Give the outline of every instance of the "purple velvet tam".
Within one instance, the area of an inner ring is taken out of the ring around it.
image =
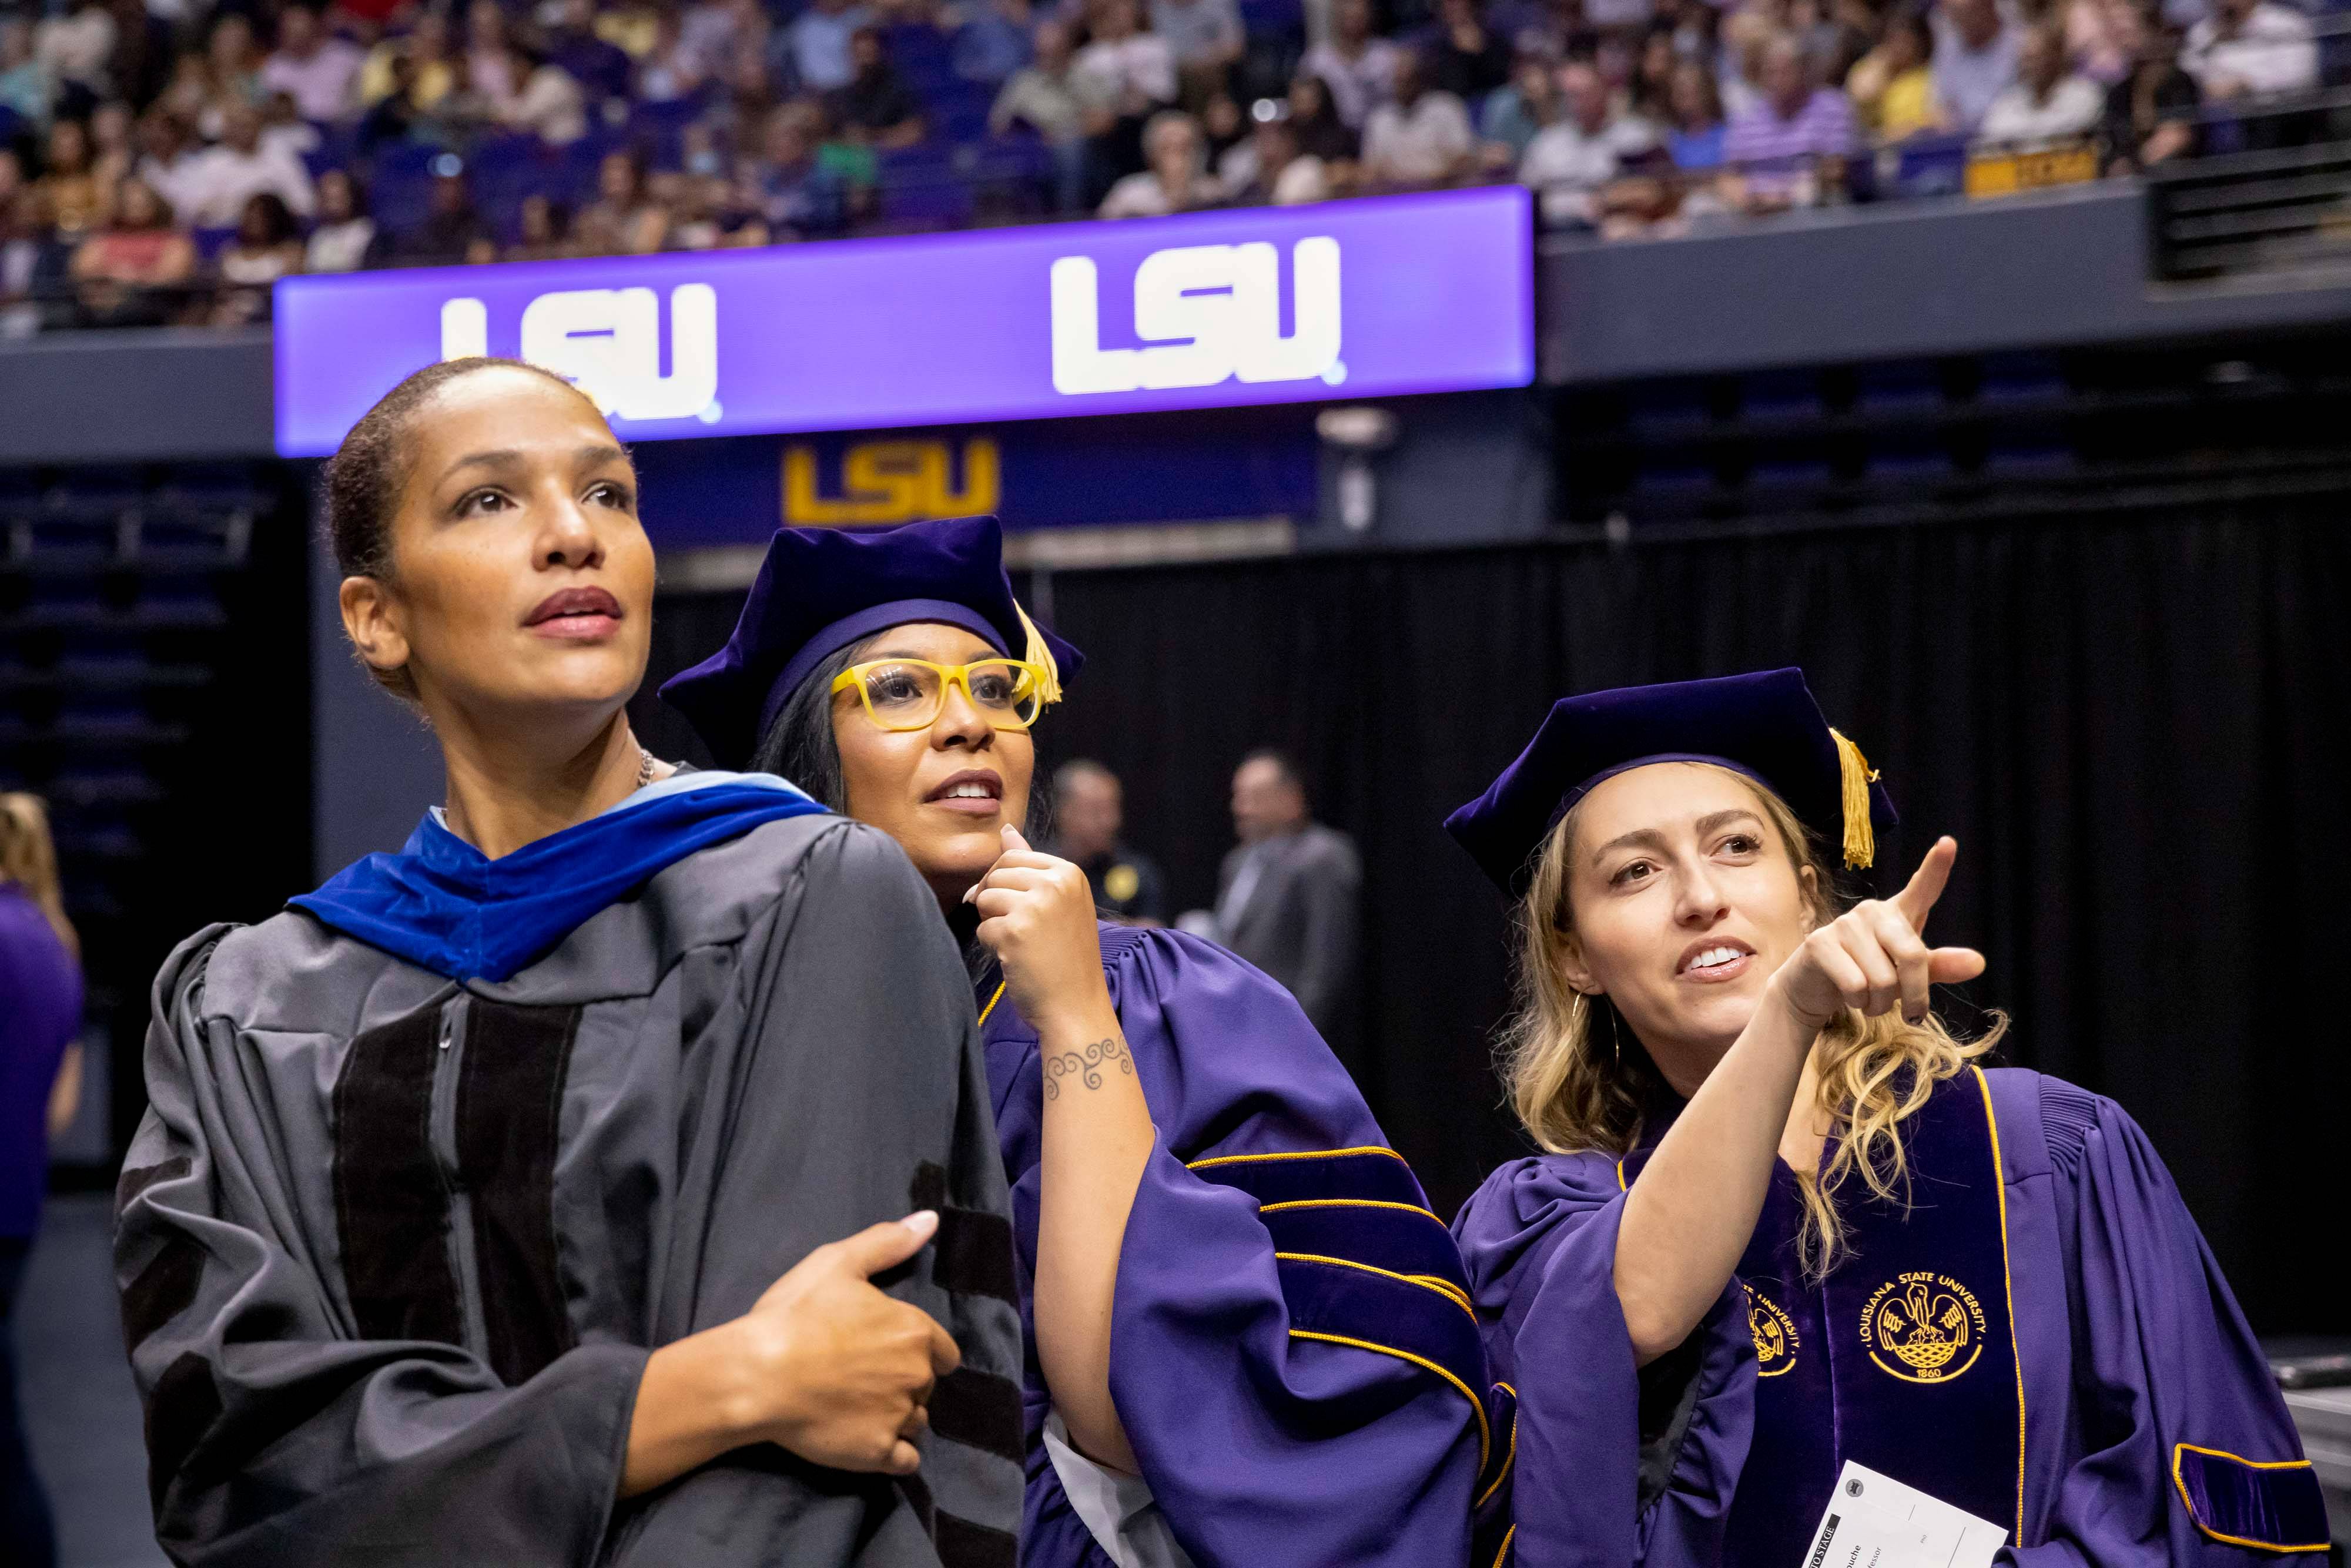
[[[1761,782],[1780,797],[1807,826],[1851,850],[1858,824],[1847,821],[1848,765],[1856,770],[1853,789],[1865,789],[1871,829],[1891,828],[1899,821],[1885,788],[1828,724],[1798,667],[1717,678],[1614,689],[1558,700],[1528,746],[1482,795],[1448,816],[1445,826],[1494,882],[1514,898],[1524,895],[1540,850],[1562,817],[1598,783],[1632,768],[1661,762],[1697,761],[1719,765]]]
[[[876,533],[789,528],[776,532],[731,637],[717,653],[664,685],[659,695],[690,721],[723,769],[747,768],[766,730],[799,683],[827,657],[883,629],[917,621],[962,626],[1009,657],[1026,657],[1029,634],[1004,565],[1001,530],[993,516],[924,521]],[[1081,669],[1084,657],[1076,648],[1039,628],[1064,683]]]

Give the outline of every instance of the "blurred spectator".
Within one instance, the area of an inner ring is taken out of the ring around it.
[[[1322,160],[1301,150],[1293,125],[1286,115],[1257,120],[1249,143],[1244,177],[1231,190],[1231,200],[1238,204],[1300,204],[1327,200],[1332,193],[1330,172]]]
[[[1488,94],[1504,86],[1510,78],[1511,53],[1509,44],[1487,27],[1478,0],[1439,0],[1437,26],[1434,37],[1422,51],[1426,81],[1432,89],[1448,93],[1467,103],[1481,102]]]
[[[2194,80],[2178,61],[2179,37],[2157,17],[2150,17],[2142,30],[2137,57],[2131,74],[2108,91],[2104,132],[2110,171],[2126,173],[2197,152],[2202,93]]]
[[[318,9],[308,3],[289,5],[279,16],[277,47],[261,68],[260,78],[263,88],[289,94],[305,120],[337,124],[356,115],[357,78],[365,57],[353,46],[328,34]]]
[[[2316,86],[2318,65],[2314,28],[2308,17],[2274,0],[2211,0],[2211,12],[2189,30],[2179,63],[2195,80],[2208,102],[2304,91]]]
[[[133,169],[137,175],[157,193],[177,214],[193,212],[194,192],[192,178],[203,155],[184,122],[161,106],[150,110],[139,123],[138,133],[141,153]]]
[[[1732,204],[1752,213],[1803,204],[1842,183],[1844,160],[1856,150],[1857,141],[1852,109],[1842,91],[1813,86],[1800,43],[1791,36],[1779,33],[1766,42],[1761,55],[1761,81],[1765,96],[1750,110],[1731,120],[1725,136],[1724,157],[1733,174],[1725,196]]]
[[[833,121],[826,99],[802,99],[817,142],[817,167],[836,183],[841,193],[843,222],[852,224],[871,214],[876,205],[879,176],[879,157],[872,146],[844,134]]]
[[[750,180],[763,219],[773,229],[806,236],[835,233],[846,221],[846,192],[841,180],[824,167],[820,156],[819,132],[820,118],[810,104],[802,103],[778,107],[765,123],[760,154]]]
[[[1074,56],[1071,83],[1082,107],[1089,142],[1089,199],[1120,177],[1144,170],[1143,127],[1154,113],[1176,100],[1178,87],[1173,57],[1165,40],[1141,30],[1136,0],[1097,0],[1092,39]]]
[[[277,148],[298,160],[319,148],[321,139],[318,129],[302,118],[291,96],[282,91],[271,93],[262,107],[263,123],[260,138],[263,145]]]
[[[45,248],[32,220],[33,197],[24,182],[15,152],[0,146],[0,340],[20,339],[37,332],[42,324],[43,307],[31,299]]]
[[[173,26],[140,0],[104,0],[115,25],[115,40],[107,68],[112,96],[137,107],[152,102],[169,82],[178,52]]]
[[[1168,110],[1153,116],[1143,138],[1147,164],[1143,172],[1124,176],[1113,185],[1097,214],[1105,219],[1158,216],[1220,204],[1223,192],[1207,173],[1205,143],[1197,120],[1181,110]]]
[[[599,35],[595,28],[596,12],[593,0],[558,0],[546,37],[546,57],[569,74],[591,101],[627,96],[633,64],[625,50]]]
[[[1936,90],[1932,63],[1934,34],[1922,13],[1905,5],[1888,18],[1880,43],[1854,66],[1846,79],[1846,90],[1858,121],[1882,144],[1896,144],[1913,136],[1946,129],[1946,118]]]
[[[1188,108],[1197,111],[1212,96],[1225,89],[1228,71],[1241,58],[1247,40],[1236,0],[1150,0],[1151,32],[1164,41],[1173,57],[1178,75],[1179,99]]]
[[[1697,59],[1679,61],[1673,75],[1669,93],[1670,116],[1666,133],[1666,145],[1676,169],[1687,172],[1718,170],[1723,162],[1727,130],[1719,89],[1713,73]]]
[[[2102,120],[2105,96],[2094,81],[2069,69],[2063,37],[2053,26],[2029,29],[2019,52],[2019,81],[1998,98],[1987,110],[1978,131],[1979,140],[2006,147],[2070,141],[2086,136]]]
[[[1087,874],[1098,913],[1121,924],[1159,925],[1167,920],[1165,878],[1156,863],[1123,843],[1123,789],[1117,777],[1099,762],[1081,758],[1064,764],[1053,773],[1055,836],[1049,852],[1073,863]]]
[[[1302,72],[1291,79],[1288,93],[1290,121],[1302,152],[1323,161],[1326,165],[1353,162],[1360,152],[1359,133],[1345,122],[1335,108],[1335,101],[1324,78],[1310,72]]]
[[[872,20],[871,12],[854,0],[812,0],[779,35],[786,47],[793,80],[804,90],[826,93],[846,86],[855,72],[850,50],[854,33]]]
[[[260,78],[262,57],[249,20],[238,12],[224,12],[214,19],[204,56],[211,97],[197,120],[199,132],[216,139],[225,134],[226,117],[235,107],[258,107],[264,97]]]
[[[1657,145],[1657,131],[1646,122],[1615,110],[1609,87],[1591,62],[1571,61],[1557,73],[1565,113],[1534,137],[1519,164],[1518,179],[1538,193],[1544,222],[1550,226],[1598,221],[1598,193],[1624,172],[1626,161],[1649,152]]]
[[[523,198],[518,210],[518,241],[505,250],[502,259],[512,261],[542,261],[565,257],[576,254],[569,239],[569,207],[542,193],[531,193]]]
[[[1515,169],[1537,133],[1561,118],[1565,109],[1552,64],[1540,56],[1523,55],[1514,63],[1511,83],[1488,96],[1478,115],[1481,131],[1495,151],[1491,156],[1499,166]]]
[[[1307,50],[1300,64],[1300,74],[1320,78],[1341,120],[1356,132],[1362,131],[1373,109],[1389,99],[1401,48],[1392,41],[1374,35],[1371,0],[1334,0],[1331,38]]]
[[[852,140],[883,150],[904,149],[922,141],[925,132],[924,108],[888,59],[880,28],[869,25],[852,34],[851,51],[852,75],[849,82],[831,95],[829,107],[835,120]]]
[[[1007,82],[1035,58],[1034,24],[1029,0],[980,0],[966,9],[951,34],[950,68],[959,78],[998,87]]]
[[[1643,32],[1628,90],[1633,113],[1660,126],[1671,118],[1671,85],[1674,69],[1681,58],[1671,27],[1655,23]]]
[[[1607,83],[1590,61],[1570,61],[1559,69],[1559,96],[1565,113],[1534,137],[1519,163],[1519,183],[1538,193],[1547,225],[1594,217],[1592,196],[1625,172],[1625,162],[1657,147],[1657,130],[1644,120],[1618,111]]]
[[[61,14],[53,14],[40,23],[36,31],[35,53],[57,93],[78,93],[78,101],[69,106],[75,112],[83,112],[111,91],[108,65],[117,39],[117,26],[108,9],[97,0],[76,0]]]
[[[2002,17],[1997,0],[1941,0],[1937,11],[1931,69],[1935,93],[1949,129],[1972,134],[1993,100],[2014,82],[2022,32]]]
[[[1396,56],[1391,100],[1373,110],[1364,127],[1363,145],[1364,178],[1372,186],[1395,190],[1435,187],[1454,183],[1469,171],[1476,148],[1466,109],[1458,96],[1426,87],[1420,60],[1408,51]]]
[[[190,204],[187,219],[198,227],[225,226],[239,220],[248,198],[259,191],[274,191],[292,212],[307,216],[315,208],[315,192],[304,164],[281,148],[262,145],[261,116],[249,103],[234,104],[225,117],[222,141],[197,159],[183,184]]]
[[[2095,81],[2110,87],[2129,75],[2137,62],[2145,28],[2142,14],[2147,0],[2071,0],[2063,11],[2067,50],[2077,69]]]
[[[273,192],[263,191],[251,195],[241,214],[236,235],[217,257],[216,269],[221,286],[213,303],[213,324],[228,327],[266,320],[270,317],[271,287],[278,278],[302,271],[305,253],[298,228],[285,202]]]
[[[359,96],[363,105],[372,106],[400,93],[415,112],[431,112],[455,89],[457,76],[446,12],[436,7],[420,12],[406,37],[388,37],[378,43],[366,58],[360,76]]]
[[[37,128],[48,121],[55,89],[48,65],[36,54],[34,26],[27,17],[13,15],[0,16],[0,108],[12,110],[26,121]]]
[[[63,239],[75,242],[104,220],[111,196],[98,174],[87,125],[79,120],[59,118],[51,126],[47,139],[43,174],[37,186],[47,214]]]
[[[512,42],[507,50],[511,76],[521,83],[519,89],[499,110],[495,119],[507,131],[534,135],[550,146],[567,146],[584,138],[588,130],[586,100],[579,82],[567,71],[528,46]]]
[[[722,76],[726,64],[739,52],[764,53],[768,41],[768,23],[757,0],[696,0],[684,10],[681,20],[679,46],[691,75],[699,81]]]
[[[89,121],[92,172],[102,189],[110,192],[133,171],[138,154],[133,140],[133,118],[129,105],[120,100],[110,100],[98,106]]]
[[[496,0],[473,0],[466,12],[465,46],[458,60],[465,85],[485,118],[500,119],[521,92],[525,65],[516,57],[505,14]]]
[[[636,97],[644,102],[662,103],[685,99],[699,91],[704,82],[699,57],[686,47],[680,17],[674,11],[664,10],[656,18],[653,47],[637,64]]]
[[[496,260],[496,247],[474,204],[464,173],[436,173],[433,181],[427,215],[416,228],[393,236],[385,257],[390,265],[402,267],[445,266]]]
[[[633,61],[644,59],[653,47],[660,17],[670,8],[653,0],[607,0],[594,8],[594,29],[600,37],[622,49]]]
[[[579,214],[573,232],[581,255],[610,256],[627,253],[631,235],[637,228],[651,200],[645,187],[645,165],[643,153],[623,148],[606,153],[598,165],[598,199]]]
[[[55,852],[41,803],[29,794],[0,795],[0,1524],[12,1561],[39,1567],[55,1561],[54,1531],[47,1500],[33,1469],[16,1392],[13,1316],[47,1192],[49,1141],[69,1124],[78,1100],[83,992],[78,942],[60,899]]]
[[[301,270],[311,273],[338,273],[358,270],[366,266],[377,236],[377,226],[368,212],[364,189],[350,172],[340,169],[328,169],[317,179],[318,220],[308,239]]]
[[[1295,767],[1278,753],[1259,752],[1244,760],[1232,779],[1231,808],[1239,845],[1224,858],[1214,927],[1225,946],[1288,988],[1325,1039],[1343,1054],[1351,1044],[1362,873],[1359,854],[1348,836],[1312,821],[1303,784]]]
[[[1039,22],[1035,34],[1036,58],[1007,80],[991,106],[988,123],[991,133],[1001,137],[1021,124],[1035,131],[1051,151],[1055,165],[1055,211],[1077,211],[1084,205],[1087,153],[1083,110],[1072,81],[1072,54],[1068,28],[1050,19]]]
[[[111,222],[82,241],[72,256],[71,272],[86,324],[96,327],[160,325],[170,321],[185,303],[187,288],[196,271],[197,255],[189,236],[174,228],[171,208],[152,187],[134,175],[120,187]]]

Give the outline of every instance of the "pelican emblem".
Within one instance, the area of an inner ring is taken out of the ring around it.
[[[1938,1383],[1958,1375],[1972,1365],[1980,1350],[1984,1326],[1981,1307],[1971,1291],[1948,1276],[1915,1272],[1881,1286],[1865,1308],[1863,1332],[1871,1357],[1882,1369],[1912,1382]]]
[[[1759,1377],[1773,1377],[1792,1370],[1802,1342],[1792,1320],[1775,1303],[1750,1286],[1746,1288],[1750,1305],[1748,1319],[1757,1360]]]

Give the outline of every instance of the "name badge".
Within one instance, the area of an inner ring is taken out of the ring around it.
[[[2008,1537],[2004,1529],[1850,1460],[1843,1468],[1830,1502],[1804,1558],[1804,1568],[1989,1568]]]

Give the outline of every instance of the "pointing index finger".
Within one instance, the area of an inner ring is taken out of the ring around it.
[[[1955,840],[1946,834],[1935,842],[1905,888],[1892,901],[1915,931],[1923,932],[1928,917],[1947,886],[1958,849]]]

